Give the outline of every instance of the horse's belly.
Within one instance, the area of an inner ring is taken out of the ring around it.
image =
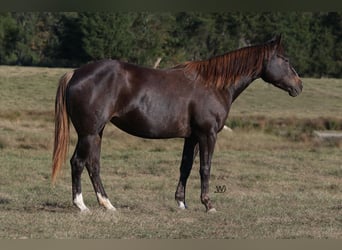
[[[191,131],[190,127],[187,121],[181,118],[177,120],[171,119],[164,115],[147,117],[143,115],[139,114],[130,114],[120,117],[113,117],[111,120],[112,123],[122,130],[128,133],[139,137],[146,138],[156,139],[171,138],[181,137],[182,138],[189,136]]]

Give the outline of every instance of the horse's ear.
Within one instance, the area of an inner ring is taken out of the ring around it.
[[[281,44],[281,36],[282,38],[281,34],[279,35],[274,36],[271,40],[269,40],[270,43],[277,47],[278,46]]]
[[[281,40],[282,36],[280,33],[279,35],[275,36],[275,41],[277,46],[279,46],[281,44]]]
[[[275,47],[273,47],[276,52],[279,53],[283,54],[284,53],[284,49],[281,41],[282,39],[282,35],[280,34],[281,35],[277,35],[272,39],[273,45]]]

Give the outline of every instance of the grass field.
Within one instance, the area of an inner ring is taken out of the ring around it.
[[[179,211],[174,200],[174,194],[178,178],[182,144],[181,139],[163,140],[145,140],[130,136],[110,125],[105,128],[101,160],[103,181],[108,195],[118,212],[112,213],[99,208],[89,179],[85,171],[82,179],[85,202],[92,211],[83,215],[71,204],[71,184],[69,163],[65,168],[55,187],[51,186],[50,180],[53,137],[53,117],[54,99],[58,78],[68,70],[62,69],[0,66],[0,239],[29,238],[118,238],[122,239],[143,238],[265,239],[325,238],[342,240],[342,146],[340,142],[324,143],[315,139],[312,134],[313,129],[342,129],[342,79],[303,79],[304,89],[302,95],[296,98],[289,97],[286,93],[260,81],[255,82],[241,95],[233,106],[228,124],[233,128],[233,132],[222,131],[219,135],[212,165],[211,196],[218,213],[207,214],[199,199],[200,186],[197,159],[190,177],[187,192],[188,211]],[[215,193],[216,186],[227,187],[224,193]],[[75,134],[72,130],[71,155],[75,142]]]

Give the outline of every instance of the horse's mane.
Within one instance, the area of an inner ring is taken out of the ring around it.
[[[280,42],[280,37],[279,40],[272,40],[263,44],[241,48],[231,52],[218,56],[213,57],[207,60],[186,62],[175,67],[184,69],[185,74],[192,75],[197,79],[200,77],[205,85],[215,87],[221,89],[227,88],[229,86],[236,83],[242,77],[257,77],[261,72],[265,59],[269,58],[276,49],[279,53],[283,53],[283,49],[279,42]]]

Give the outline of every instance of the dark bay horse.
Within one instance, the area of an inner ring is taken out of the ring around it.
[[[185,197],[186,183],[192,167],[197,146],[199,147],[201,191],[200,199],[207,211],[215,211],[209,197],[209,182],[211,162],[217,136],[225,124],[232,103],[251,82],[259,78],[284,90],[294,97],[300,94],[302,90],[302,82],[284,54],[280,36],[262,44],[243,48],[202,61],[185,62],[172,68],[159,70],[139,66],[115,60],[103,60],[88,64],[64,75],[60,80],[56,96],[55,109],[55,135],[52,178],[54,182],[66,158],[69,135],[69,118],[75,128],[78,136],[77,144],[71,160],[72,189],[73,203],[82,211],[88,210],[83,201],[81,189],[81,176],[84,166],[89,173],[99,204],[110,210],[115,210],[108,197],[103,187],[100,176],[100,152],[102,135],[105,125],[110,122],[127,133],[140,137],[154,139],[173,138],[177,137],[185,139],[180,169],[180,177],[175,196],[180,209],[186,208]]]

